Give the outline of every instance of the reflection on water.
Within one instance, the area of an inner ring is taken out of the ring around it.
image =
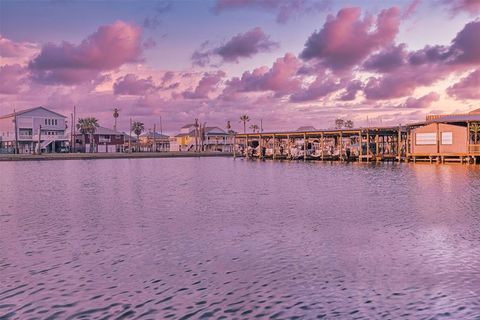
[[[480,168],[475,166],[443,165],[342,164],[290,162],[261,162],[220,158],[187,158],[183,159],[142,159],[0,163],[0,319],[60,319],[137,318],[174,319],[269,318],[273,319],[356,318],[427,318],[480,319]]]

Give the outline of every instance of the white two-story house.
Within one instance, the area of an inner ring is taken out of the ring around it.
[[[0,152],[14,153],[17,148],[17,153],[31,153],[38,152],[39,148],[43,152],[58,152],[67,146],[69,138],[66,132],[66,117],[53,111],[40,106],[33,108],[15,112],[0,117]]]

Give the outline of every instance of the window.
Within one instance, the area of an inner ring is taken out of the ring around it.
[[[453,133],[451,132],[442,132],[441,135],[442,140],[441,140],[442,145],[452,145],[453,143]]]
[[[48,120],[46,118],[45,120],[45,125],[47,125],[48,124]]]
[[[416,145],[436,145],[436,133],[416,133]]]
[[[48,125],[51,125],[51,119],[48,119]]]

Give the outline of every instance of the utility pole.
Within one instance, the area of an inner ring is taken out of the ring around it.
[[[160,119],[160,133],[163,134],[163,131],[162,126],[163,128],[162,123],[162,117],[161,115],[159,121]]]
[[[152,149],[154,150],[151,150],[156,152],[157,151],[156,138],[156,125],[154,122],[153,133],[153,143],[152,147],[153,147]]]
[[[42,126],[40,125],[39,124],[38,140],[38,154],[41,155],[41,130]]]
[[[73,113],[71,113],[71,124],[70,137],[71,135],[70,140],[70,153],[74,152],[73,151],[73,139],[74,141],[73,130],[74,125],[73,118]]]
[[[263,133],[263,119],[260,119],[261,123],[260,128],[260,132]]]
[[[74,141],[73,139],[74,152],[76,149],[76,106],[74,106],[73,113],[73,128],[72,126],[74,133]]]
[[[195,121],[195,152],[199,151],[198,150],[198,130],[199,132],[198,128],[199,124],[198,123],[198,118],[196,118]]]

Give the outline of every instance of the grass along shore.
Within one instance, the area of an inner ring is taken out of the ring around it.
[[[182,152],[170,151],[168,152],[148,152],[126,153],[49,153],[39,155],[29,154],[0,154],[0,161],[25,161],[48,160],[79,160],[86,159],[115,159],[138,158],[169,158],[192,157],[229,157],[233,156],[233,153],[221,152]]]

